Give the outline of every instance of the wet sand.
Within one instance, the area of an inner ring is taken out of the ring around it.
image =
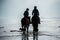
[[[10,27],[10,29],[9,29],[9,27],[5,27],[0,29],[0,40],[35,40],[36,39],[36,40],[60,40],[60,28],[59,27],[60,26],[60,20],[56,20],[54,19],[54,20],[43,20],[43,22],[41,22],[41,24],[39,24],[39,32],[38,32],[38,35],[36,37],[33,35],[33,31],[32,30],[33,30],[33,28],[31,24],[29,28],[29,33],[28,33],[28,36],[27,35],[22,35],[22,32],[10,32],[10,30],[15,30],[15,29],[11,29],[12,27]],[[16,27],[17,29],[16,30],[18,30],[19,29],[19,27]],[[14,28],[14,27],[13,27]],[[35,38],[34,38],[35,37]]]

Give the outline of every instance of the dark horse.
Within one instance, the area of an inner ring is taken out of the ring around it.
[[[34,32],[38,32],[38,24],[40,24],[40,18],[38,16],[34,15],[32,18],[32,20],[33,32],[36,31]]]
[[[30,21],[30,17],[23,17],[21,21],[22,28],[19,29],[25,32],[27,28],[27,33],[28,31]]]

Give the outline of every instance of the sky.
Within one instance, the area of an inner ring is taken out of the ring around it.
[[[23,16],[23,14],[27,7],[28,9],[29,7],[29,16],[32,16],[32,11],[35,5],[36,7],[37,5],[37,8],[39,11],[41,19],[44,18],[60,18],[60,0],[0,0],[0,25],[9,24],[19,24],[21,19]]]

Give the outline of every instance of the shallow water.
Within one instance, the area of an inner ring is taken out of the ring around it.
[[[59,28],[60,24],[60,19],[42,19],[41,22],[41,24],[39,24],[39,28],[37,29],[39,29],[38,36],[37,35],[35,39],[37,40],[60,40],[60,26]],[[22,35],[22,32],[10,32],[10,30],[19,30],[19,29],[21,25],[20,26],[14,25],[5,25],[4,27],[0,27],[0,40],[23,40],[21,39],[28,40],[26,39],[31,40],[33,40],[34,38],[33,33],[32,29],[33,31],[33,28],[31,24],[30,24],[28,36],[24,35],[26,36]]]

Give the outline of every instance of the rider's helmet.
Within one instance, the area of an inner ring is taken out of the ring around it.
[[[36,7],[38,6],[34,6],[34,9],[38,8]]]
[[[29,8],[27,8],[26,11],[29,11]]]

